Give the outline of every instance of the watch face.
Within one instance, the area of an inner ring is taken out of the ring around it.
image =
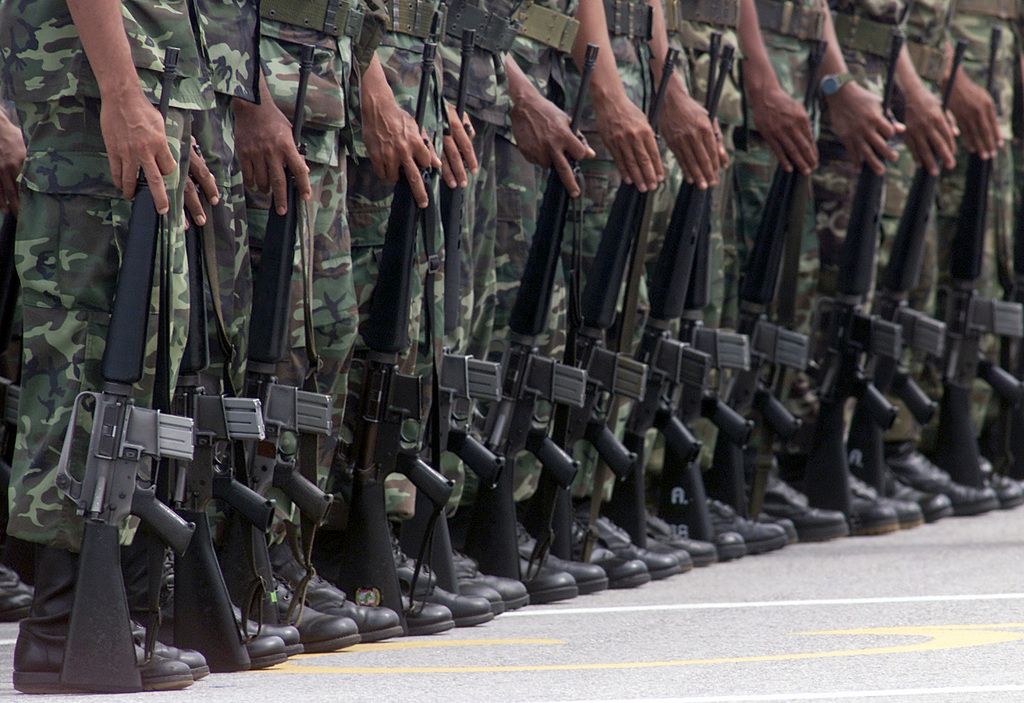
[[[827,75],[822,81],[821,88],[823,93],[826,97],[834,94],[839,89],[839,81],[837,76],[833,75]]]

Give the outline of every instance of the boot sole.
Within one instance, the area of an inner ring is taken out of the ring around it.
[[[802,528],[797,526],[798,537],[800,542],[822,542],[850,535],[850,530],[845,522],[841,524],[826,525],[815,527],[806,527]]]
[[[481,614],[455,618],[454,620],[455,626],[460,628],[465,627],[470,627],[489,622],[495,618],[494,613],[489,610]]]
[[[953,515],[956,517],[969,517],[988,513],[994,510],[999,509],[1000,505],[997,498],[978,502],[954,503],[953,508]]]
[[[576,598],[580,593],[577,585],[567,585],[561,587],[532,591],[529,592],[529,600],[531,604],[543,604]]]
[[[141,688],[134,691],[103,691],[71,686],[62,683],[59,672],[22,672],[14,671],[13,676],[13,686],[17,691],[28,694],[67,694],[128,693],[146,691],[180,690],[191,686],[195,680],[190,672],[188,676],[177,674],[164,677],[154,677],[143,679]]]
[[[858,527],[851,533],[855,536],[874,536],[892,533],[900,530],[900,526],[899,523],[893,523],[883,525]]]
[[[250,670],[258,670],[268,668],[287,661],[288,656],[284,651],[255,658],[250,658]]]
[[[635,588],[649,583],[652,579],[649,572],[642,572],[619,579],[609,579],[609,589],[626,589]]]
[[[327,653],[336,651],[350,647],[361,642],[362,638],[360,633],[343,636],[321,641],[303,643],[304,653]]]
[[[360,639],[361,643],[373,643],[388,639],[399,637],[403,636],[403,630],[400,624],[396,626],[369,631],[360,631]]]
[[[520,597],[504,601],[506,611],[516,610],[530,604],[530,597],[528,593]]]
[[[421,625],[412,625],[407,627],[406,635],[411,636],[430,635],[437,634],[448,631],[456,627],[454,620],[446,620],[438,622]]]
[[[577,587],[579,595],[589,595],[609,589],[609,581],[607,577],[601,579],[594,579],[589,581],[577,582]]]
[[[648,572],[652,581],[662,580],[678,574],[682,574],[684,571],[682,567],[678,564],[674,566],[652,571],[648,565]]]

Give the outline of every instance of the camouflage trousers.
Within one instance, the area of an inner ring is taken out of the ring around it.
[[[244,185],[240,168],[234,155],[233,115],[229,97],[218,94],[216,110],[195,113],[193,120],[193,134],[208,166],[216,181],[221,202],[214,206],[206,205],[207,223],[202,230],[204,242],[212,241],[218,285],[217,300],[209,299],[215,304],[206,306],[211,340],[218,340],[217,328],[223,321],[225,344],[215,343],[210,344],[211,364],[205,375],[209,391],[216,392],[223,382],[224,392],[231,394],[240,393],[244,380],[249,318],[251,310],[252,286]]]
[[[15,259],[22,286],[25,329],[19,426],[9,498],[11,516],[7,533],[20,538],[64,549],[77,550],[81,542],[82,519],[76,516],[74,506],[60,494],[55,483],[57,462],[78,392],[102,388],[100,364],[107,340],[110,313],[132,204],[121,197],[111,180],[99,124],[99,100],[66,98],[49,103],[17,105],[28,148],[20,193],[21,203]],[[168,141],[180,169],[164,179],[172,202],[161,233],[171,241],[172,261],[158,260],[155,270],[169,272],[170,326],[170,382],[173,387],[188,329],[188,286],[184,253],[183,188],[187,167],[191,114],[172,108],[167,121]],[[153,291],[143,376],[134,389],[137,402],[146,405],[152,398],[157,352],[158,291]],[[83,469],[90,422],[84,421],[76,434],[72,470],[79,476]],[[153,479],[154,464],[142,463],[143,479]]]

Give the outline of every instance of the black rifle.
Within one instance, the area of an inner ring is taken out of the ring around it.
[[[442,181],[440,193],[440,204],[441,218],[444,234],[445,265],[444,270],[444,304],[445,318],[444,327],[446,334],[453,332],[458,324],[460,307],[462,218],[464,201],[464,190],[460,187],[451,188]],[[455,108],[460,121],[464,113],[468,84],[468,70],[474,50],[475,38],[475,29],[465,29],[462,36],[461,59],[457,96]]]
[[[489,408],[484,430],[487,446],[505,459],[506,465],[492,484],[480,484],[471,517],[465,548],[467,553],[477,559],[483,572],[509,578],[521,579],[512,465],[520,451],[529,450],[566,485],[572,481],[577,467],[574,461],[548,437],[546,425],[535,416],[542,401],[579,406],[584,402],[585,372],[541,356],[536,347],[536,337],[546,330],[556,272],[560,261],[563,235],[570,199],[556,171],[550,169],[528,258],[510,317],[510,331],[501,362],[502,374],[501,399]],[[582,69],[580,87],[570,126],[574,133],[579,129],[585,97],[599,48],[589,44]]]
[[[1013,407],[1004,425],[1001,449],[1009,456],[1003,470],[1007,475],[1019,481],[1024,479],[1024,404]],[[1022,198],[1018,210],[1015,224],[1013,270],[1014,278],[1012,299],[1019,303],[1024,303],[1024,198]],[[1009,368],[1013,368],[1018,378],[1024,378],[1024,343],[1015,339],[1007,348],[1005,362]]]
[[[0,350],[6,349],[12,340],[14,318],[18,303],[19,289],[19,281],[15,268],[14,257],[16,218],[12,213],[5,217],[0,232],[0,293]],[[15,377],[11,379],[0,376],[0,485],[3,489],[10,485],[11,466],[17,430],[20,388]]]
[[[852,513],[849,471],[845,440],[844,408],[848,399],[854,397],[863,403],[872,420],[884,429],[890,427],[895,418],[895,409],[865,374],[863,363],[864,356],[872,352],[894,357],[901,344],[899,325],[862,313],[861,308],[872,281],[879,230],[885,177],[865,167],[860,173],[853,196],[847,234],[841,253],[836,299],[822,298],[817,309],[816,327],[824,332],[825,352],[817,373],[820,405],[805,477],[805,491],[812,506],[839,510],[849,517]],[[894,30],[887,59],[887,74],[882,105],[883,114],[888,114],[894,87],[895,64],[904,40],[902,33]]]
[[[155,207],[152,192],[140,174],[131,214],[101,368],[104,384],[102,392],[83,391],[75,401],[57,469],[56,485],[77,507],[77,513],[86,519],[70,624],[61,673],[61,683],[74,689],[130,692],[142,690],[120,563],[119,528],[130,513],[138,516],[178,553],[185,551],[195,529],[155,497],[155,466],[146,472],[147,461],[163,458],[191,460],[194,441],[192,420],[134,405],[132,385],[142,378],[152,286],[158,244],[164,224]],[[80,456],[74,439],[81,409],[92,410],[92,429],[85,467],[72,469],[73,456]],[[178,49],[168,49],[165,55],[160,109],[165,118],[177,62]]]
[[[713,468],[706,476],[710,493],[753,519],[760,513],[771,457],[771,446],[775,435],[786,441],[794,436],[801,424],[773,394],[772,390],[784,368],[805,369],[808,343],[806,337],[769,322],[767,313],[775,294],[794,205],[804,200],[795,198],[798,188],[806,186],[806,178],[796,170],[788,171],[778,165],[765,201],[765,207],[740,287],[738,332],[748,336],[750,341],[750,369],[733,374],[724,388],[724,401],[742,416],[752,416],[763,430],[756,469],[748,501],[743,447],[723,434],[718,435],[715,446]],[[819,69],[827,43],[819,41],[810,52],[808,63],[808,81],[803,105],[808,114],[812,112],[817,91]]]
[[[932,176],[923,167],[916,170],[892,248],[889,261],[878,282],[872,311],[882,319],[900,325],[902,343],[896,356],[870,355],[866,367],[866,372],[880,392],[894,392],[920,424],[927,424],[934,415],[937,405],[914,381],[902,362],[904,347],[936,359],[941,358],[946,325],[910,308],[907,303],[908,295],[918,282],[926,237],[926,232],[940,176]],[[866,406],[858,401],[852,418],[847,445],[850,470],[860,478],[884,494],[888,477],[884,453],[884,434],[882,428],[872,420]],[[947,109],[952,89],[967,44],[962,40],[956,46],[951,71],[942,100],[943,112]]]
[[[984,379],[1010,406],[1019,406],[1024,396],[1024,387],[1019,380],[992,361],[981,357],[981,336],[986,333],[1019,339],[1024,334],[1021,303],[981,298],[976,291],[975,284],[982,270],[989,184],[993,162],[970,153],[967,163],[964,197],[960,208],[957,228],[949,252],[951,282],[945,292],[946,339],[943,361],[943,395],[940,405],[935,460],[956,482],[975,487],[984,486],[985,478],[980,467],[980,455],[976,430],[970,414],[969,397],[974,378]],[[987,90],[994,95],[994,75],[1002,29],[995,25],[992,30]]]
[[[370,303],[370,316],[360,332],[369,350],[360,364],[362,373],[351,463],[351,493],[348,525],[332,554],[322,553],[326,562],[337,569],[336,582],[366,604],[383,605],[399,613],[405,627],[405,608],[392,554],[393,540],[386,513],[384,478],[395,471],[404,473],[438,511],[446,502],[454,485],[423,461],[418,454],[419,437],[404,436],[403,424],[407,419],[422,420],[422,378],[398,372],[398,354],[408,346],[408,325],[416,239],[425,216],[416,203],[408,180],[400,178],[395,188],[378,273]],[[431,33],[423,48],[419,89],[415,111],[415,123],[422,128],[434,65],[441,14],[435,13]],[[422,174],[428,185],[435,175],[429,171]],[[432,201],[427,208],[437,207]]]
[[[196,532],[187,550],[176,557],[174,572],[174,641],[177,646],[201,651],[213,672],[248,670],[250,662],[232,606],[230,596],[214,547],[206,512],[207,507],[214,498],[224,500],[259,531],[268,530],[273,516],[273,503],[233,477],[231,470],[220,470],[217,456],[220,450],[231,448],[238,442],[262,440],[265,435],[260,400],[208,395],[199,376],[210,362],[205,301],[204,265],[199,229],[191,223],[186,232],[186,253],[188,258],[190,305],[189,333],[180,367],[173,409],[177,414],[191,418],[195,424],[196,443],[192,462],[171,461],[169,476],[171,503],[180,516],[196,525]]]

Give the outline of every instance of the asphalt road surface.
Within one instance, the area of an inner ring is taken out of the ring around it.
[[[501,703],[507,701],[690,701],[699,703],[754,701],[1024,701],[1024,508],[972,518],[955,518],[886,536],[847,538],[827,543],[794,545],[773,553],[700,569],[633,590],[605,592],[549,606],[532,606],[501,616],[490,623],[430,637],[405,638],[324,655],[302,655],[266,671],[212,675],[181,692],[122,695],[116,701],[395,701],[414,703]],[[0,661],[10,672],[17,625],[0,624]],[[0,677],[0,701],[15,698],[8,674]]]

